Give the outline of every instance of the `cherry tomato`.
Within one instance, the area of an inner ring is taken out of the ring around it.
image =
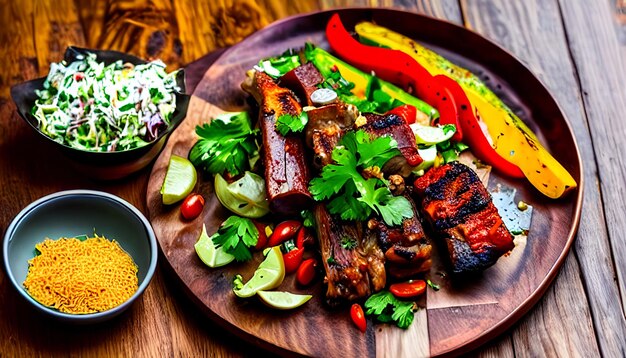
[[[277,225],[269,239],[268,246],[271,247],[279,245],[285,241],[290,239],[295,236],[302,225],[299,221],[293,220],[287,220]]]
[[[257,243],[254,248],[254,250],[260,251],[266,247],[268,242],[268,238],[265,230],[266,226],[264,224],[254,221],[254,224],[257,229],[259,233]]]
[[[358,328],[361,332],[365,333],[367,327],[367,323],[365,317],[362,307],[358,303],[354,303],[351,307],[350,314],[353,322]]]
[[[205,202],[204,198],[199,194],[193,193],[186,197],[181,206],[181,213],[184,218],[188,220],[192,220],[199,216],[203,209]]]
[[[310,229],[306,227],[302,226],[298,231],[296,241],[296,247],[302,249],[305,247],[309,247],[313,245],[314,245],[315,240],[311,233]]]
[[[315,279],[316,275],[317,260],[313,258],[309,258],[311,259],[304,260],[297,270],[296,277],[298,284],[305,286],[309,285]]]
[[[302,262],[304,250],[297,248],[284,254],[283,255],[284,264],[285,268],[285,273],[288,274],[295,272],[298,268]]]
[[[388,290],[395,296],[399,298],[410,298],[418,296],[424,293],[426,289],[426,282],[423,280],[412,280],[407,282],[399,283],[392,284]]]

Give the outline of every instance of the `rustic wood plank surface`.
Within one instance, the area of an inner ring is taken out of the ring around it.
[[[626,5],[623,0],[526,1],[522,2],[492,1],[336,1],[330,0],[290,2],[287,6],[277,0],[167,1],[130,0],[124,1],[101,1],[43,0],[21,1],[0,0],[0,54],[0,162],[0,229],[3,234],[14,215],[31,201],[55,191],[78,188],[100,189],[121,196],[145,212],[145,190],[150,168],[122,181],[109,183],[91,181],[73,172],[68,161],[45,148],[17,115],[8,94],[11,85],[46,74],[50,62],[59,60],[68,44],[123,50],[147,58],[160,57],[173,67],[184,66],[218,48],[229,46],[270,22],[293,14],[343,6],[383,6],[407,9],[465,25],[508,49],[528,65],[552,92],[568,117],[576,135],[585,166],[585,198],[579,234],[574,247],[555,282],[534,310],[501,337],[476,351],[479,356],[624,356],[626,349],[624,312],[626,305],[626,240],[622,234],[626,229],[625,160],[626,148],[622,143],[625,136],[626,90],[624,83],[626,63]],[[181,291],[171,273],[161,265],[145,294],[126,314],[105,324],[92,327],[72,327],[41,319],[25,305],[11,288],[4,272],[0,270],[0,356],[48,356],[52,355],[109,356],[243,356],[259,355],[255,347],[236,338],[205,317]],[[193,65],[202,74],[204,64],[211,60],[206,58]]]

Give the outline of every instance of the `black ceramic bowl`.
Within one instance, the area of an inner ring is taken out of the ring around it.
[[[43,89],[45,77],[32,80],[11,87],[11,95],[17,107],[18,112],[25,121],[47,141],[60,149],[63,154],[72,159],[78,170],[90,177],[106,180],[122,178],[145,167],[159,154],[165,143],[169,134],[177,127],[184,118],[186,114],[190,98],[185,92],[184,72],[180,70],[176,79],[182,93],[176,93],[176,109],[172,117],[169,127],[158,136],[155,140],[144,146],[125,151],[113,152],[91,152],[70,147],[56,142],[39,130],[37,119],[30,113],[38,97],[34,90]],[[64,60],[69,63],[75,61],[77,56],[87,52],[96,53],[98,61],[103,61],[107,65],[118,60],[135,64],[136,65],[148,62],[131,55],[115,51],[77,48],[78,47],[68,47],[65,54]]]
[[[119,197],[103,192],[87,190],[70,190],[49,195],[35,201],[22,210],[13,220],[7,229],[3,244],[3,263],[8,279],[20,295],[35,309],[45,316],[66,322],[80,324],[97,323],[115,317],[130,307],[135,300],[142,294],[150,282],[155,270],[158,256],[155,235],[149,222],[134,206]],[[67,314],[40,304],[29,295],[22,285],[28,272],[28,261],[35,256],[34,246],[48,237],[55,240],[61,237],[70,237],[90,234],[95,231],[108,239],[117,241],[120,245],[133,259],[138,268],[139,288],[129,299],[118,306],[103,312],[87,314]]]

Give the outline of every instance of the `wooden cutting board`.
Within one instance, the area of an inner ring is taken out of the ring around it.
[[[188,223],[181,218],[178,205],[162,206],[159,192],[170,156],[174,154],[186,157],[196,139],[195,128],[221,112],[247,110],[247,97],[240,87],[246,72],[261,58],[279,54],[290,48],[300,48],[308,41],[327,48],[323,28],[333,11],[300,16],[280,21],[256,33],[228,50],[207,70],[193,94],[186,119],[174,132],[155,164],[147,188],[147,207],[165,259],[180,280],[181,286],[207,315],[238,335],[266,349],[283,354],[298,354],[314,356],[349,356],[410,357],[461,353],[476,347],[506,330],[536,303],[555,276],[573,240],[580,216],[582,192],[578,190],[559,200],[546,199],[524,180],[515,181],[491,175],[490,188],[499,183],[517,188],[519,197],[535,207],[529,239],[517,243],[513,252],[480,275],[460,280],[452,279],[436,258],[430,278],[442,286],[440,291],[429,290],[419,304],[421,308],[415,315],[415,321],[407,330],[368,321],[368,330],[364,335],[351,324],[347,307],[331,309],[324,302],[325,287],[321,282],[306,290],[295,287],[293,275],[287,277],[278,290],[311,294],[315,297],[300,309],[284,312],[270,309],[254,298],[243,300],[232,295],[231,281],[235,274],[242,274],[247,280],[261,261],[260,253],[250,262],[212,270],[199,261],[193,247],[205,222],[209,234],[214,233],[222,221],[230,215],[219,203],[213,194],[212,178],[200,174],[196,190],[208,200],[201,217]],[[476,34],[456,25],[419,15],[395,10],[375,9],[338,9],[347,28],[351,28],[360,20],[372,20],[424,43],[478,74],[504,99],[533,130],[560,162],[570,171],[581,187],[582,168],[576,143],[568,124],[558,106],[542,84],[518,61],[505,51]]]

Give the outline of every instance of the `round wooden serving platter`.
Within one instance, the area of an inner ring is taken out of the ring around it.
[[[367,333],[363,334],[351,324],[347,307],[332,310],[324,304],[325,288],[321,282],[306,290],[295,287],[293,275],[287,277],[279,290],[314,294],[314,299],[295,311],[276,311],[266,307],[255,298],[239,299],[231,292],[231,280],[238,272],[248,279],[260,261],[259,253],[252,262],[213,269],[206,267],[198,258],[193,247],[205,222],[210,235],[229,214],[213,196],[212,179],[201,175],[195,191],[202,193],[207,200],[202,216],[190,222],[181,219],[178,205],[162,206],[159,192],[170,156],[176,154],[185,157],[196,140],[195,127],[219,113],[247,109],[246,94],[239,88],[246,72],[261,58],[279,54],[290,48],[301,48],[307,41],[328,48],[324,33],[325,23],[335,10],[294,17],[274,23],[226,51],[207,71],[193,94],[186,119],[173,133],[154,166],[147,189],[147,204],[150,218],[165,258],[190,296],[210,317],[245,339],[277,353],[316,356],[366,356],[411,357],[462,353],[474,348],[506,330],[537,302],[556,275],[573,241],[580,217],[582,198],[582,165],[573,134],[562,112],[548,91],[528,69],[503,49],[467,29],[425,16],[390,9],[338,9],[345,26],[350,29],[360,20],[371,20],[420,41],[480,75],[518,114],[534,131],[551,152],[572,174],[579,184],[577,189],[558,201],[541,196],[526,180],[512,181],[492,174],[489,186],[499,183],[515,187],[518,192],[517,196],[535,207],[529,238],[518,244],[511,254],[478,276],[458,282],[437,275],[443,268],[434,268],[431,274],[433,280],[442,284],[442,289],[436,292],[429,289],[411,327],[405,330],[368,321]]]

